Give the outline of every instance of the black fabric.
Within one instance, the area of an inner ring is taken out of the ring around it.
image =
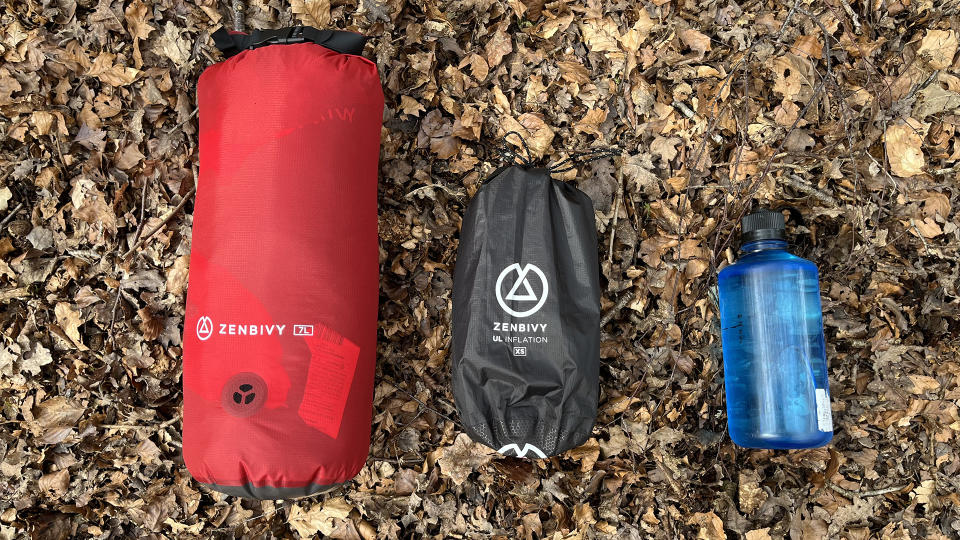
[[[464,216],[454,275],[452,331],[452,376],[454,396],[466,431],[473,439],[507,455],[534,458],[555,455],[582,444],[591,434],[597,411],[599,385],[600,293],[596,226],[591,198],[571,185],[551,179],[547,169],[512,166],[499,171],[479,188]]]
[[[272,30],[257,30],[249,34],[232,34],[222,27],[212,34],[216,46],[228,58],[246,50],[268,45],[310,42],[320,45],[339,53],[360,55],[368,38],[360,34],[345,31],[333,30],[320,30],[315,28],[299,26]]]
[[[253,499],[270,500],[288,499],[312,496],[330,491],[344,483],[326,485],[312,484],[301,487],[288,487],[256,486],[252,484],[236,485],[226,485],[200,482],[201,484],[219,492],[234,496]]]

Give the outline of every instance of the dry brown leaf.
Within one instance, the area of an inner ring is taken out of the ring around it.
[[[331,18],[331,7],[330,0],[291,0],[290,5],[291,10],[303,25],[319,28],[325,28],[330,24]]]
[[[693,51],[698,53],[700,58],[703,58],[706,52],[711,51],[711,43],[709,37],[695,29],[691,28],[688,28],[678,31],[678,35],[683,43]]]
[[[483,56],[475,53],[471,53],[461,61],[458,67],[461,69],[468,66],[474,78],[480,81],[485,81],[489,73],[490,66]]]
[[[934,392],[940,389],[940,383],[935,378],[924,375],[909,375],[908,378],[912,384],[910,391],[914,394],[921,395],[930,392]]]
[[[596,438],[591,437],[582,445],[567,451],[564,456],[569,459],[580,462],[580,470],[585,472],[592,471],[600,455],[600,446]]]
[[[816,36],[808,35],[799,35],[795,41],[793,47],[794,52],[802,54],[806,56],[819,59],[822,58],[822,45]]]
[[[760,478],[755,470],[741,472],[739,476],[738,487],[738,495],[740,507],[743,512],[747,514],[751,514],[759,508],[768,497],[766,492],[759,486]]]
[[[588,19],[583,21],[580,25],[584,40],[589,48],[592,52],[610,52],[619,51],[619,47],[620,35],[616,23],[607,17],[602,19]]]
[[[723,520],[713,512],[707,513],[695,513],[688,521],[689,524],[694,524],[699,526],[697,537],[698,539],[713,540],[726,540],[727,536],[723,528]]]
[[[310,538],[319,533],[324,537],[331,535],[335,530],[337,522],[347,518],[353,509],[352,505],[346,501],[343,496],[330,498],[323,502],[314,504],[307,510],[302,509],[299,503],[291,507],[287,522],[290,527],[299,534],[301,538]]]
[[[638,17],[636,23],[626,32],[620,38],[620,43],[624,50],[635,53],[639,50],[640,46],[644,43],[657,23],[649,15],[646,9],[642,8],[638,10]]]
[[[797,55],[787,53],[774,59],[770,65],[774,75],[773,91],[788,100],[796,102],[806,102],[812,95],[813,89],[811,75],[813,71],[812,66],[808,60]]]
[[[602,138],[602,133],[599,126],[606,120],[608,113],[606,109],[590,109],[574,126],[574,131],[578,132],[591,134]]]
[[[888,125],[884,135],[884,140],[888,159],[893,173],[901,177],[908,177],[924,173],[925,161],[922,149],[922,139],[916,128],[902,121],[902,123]]]
[[[22,89],[21,85],[6,67],[0,66],[0,106],[7,105],[14,102],[11,94],[18,92]]]
[[[87,73],[87,75],[96,77],[106,84],[113,86],[124,86],[132,83],[141,72],[134,68],[126,67],[120,64],[113,65],[117,55],[103,51],[98,56],[93,62]]]
[[[178,257],[174,262],[167,272],[166,289],[168,293],[178,296],[183,294],[186,288],[188,281],[190,256],[186,254]]]
[[[39,479],[38,484],[39,489],[46,494],[58,498],[69,490],[70,478],[69,472],[66,468],[58,471],[44,475]]]
[[[115,164],[120,170],[128,171],[133,168],[143,160],[145,156],[140,152],[137,144],[131,143],[124,148],[122,152],[118,152],[115,156]]]
[[[83,323],[80,310],[75,308],[66,302],[61,302],[56,304],[54,311],[58,324],[61,328],[71,340],[75,346],[81,350],[87,350],[87,347],[82,343],[82,339],[79,332],[79,327]]]
[[[536,157],[541,157],[548,153],[552,141],[554,137],[554,132],[549,126],[539,115],[532,113],[524,113],[518,119],[508,116],[503,118],[499,135],[501,136],[510,131],[517,131],[526,140],[532,154]],[[513,145],[521,145],[515,137],[511,137],[507,142]]]
[[[544,39],[549,39],[554,36],[557,32],[565,31],[572,23],[574,19],[573,13],[568,13],[561,16],[552,16],[543,23],[538,32],[537,35]]]
[[[772,538],[769,533],[770,529],[769,527],[765,528],[748,531],[745,535],[745,540],[771,540]]]
[[[167,57],[178,67],[185,67],[190,60],[191,50],[189,41],[180,36],[180,29],[172,21],[168,21],[164,27],[164,31],[158,40],[154,50],[159,54]]]
[[[133,0],[126,8],[124,13],[128,31],[133,38],[138,39],[147,39],[154,28],[149,22],[152,18],[150,7],[140,0]]]
[[[919,55],[927,60],[932,68],[944,70],[948,69],[952,66],[954,57],[958,48],[958,37],[956,32],[952,30],[928,30],[921,42],[920,46],[917,51]]]
[[[491,38],[486,42],[485,51],[485,56],[487,64],[491,68],[498,66],[506,55],[513,52],[513,47],[511,35],[506,30],[507,24],[504,23],[496,30]]]
[[[668,137],[657,136],[651,144],[650,150],[653,154],[658,156],[663,160],[668,162],[674,159],[678,154],[677,145],[682,142],[680,138],[676,137]]]
[[[137,311],[141,319],[140,329],[144,340],[150,341],[158,337],[164,329],[165,323],[164,319],[155,315],[152,309],[147,305]]]
[[[472,473],[492,460],[495,454],[493,450],[483,445],[472,441],[468,435],[460,432],[452,445],[438,449],[439,457],[437,461],[443,474],[448,477],[457,485],[462,485]]]
[[[45,111],[34,111],[31,115],[31,123],[35,126],[37,135],[45,135],[49,134],[55,118],[53,114]]]

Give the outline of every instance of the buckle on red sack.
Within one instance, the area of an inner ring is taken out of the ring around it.
[[[307,41],[303,34],[305,28],[301,26],[298,26],[285,29],[255,32],[254,39],[249,48],[257,48],[263,46],[275,44],[288,44],[301,43]]]

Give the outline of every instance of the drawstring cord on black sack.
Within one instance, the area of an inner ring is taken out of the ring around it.
[[[578,166],[609,157],[616,157],[621,154],[617,148],[595,148],[589,150],[574,153],[547,168],[551,174],[567,172],[574,169]],[[525,167],[533,166],[533,159],[528,144],[523,136],[518,131],[510,131],[504,134],[500,148],[501,157],[512,161],[518,160]],[[510,148],[507,144],[507,140],[510,135],[515,135],[520,141],[527,156],[522,155]]]
[[[602,159],[610,157],[616,157],[621,154],[616,148],[595,148],[587,151],[572,153],[571,155],[552,165],[547,169],[552,173],[550,174],[567,172],[574,169],[579,165],[590,163]]]
[[[524,166],[529,167],[533,165],[532,156],[528,144],[522,135],[516,131],[509,131],[503,136],[500,148],[500,154],[502,158],[508,159],[512,162],[518,158]],[[521,142],[527,156],[525,157],[511,149],[507,144],[507,138],[511,135],[516,135]]]

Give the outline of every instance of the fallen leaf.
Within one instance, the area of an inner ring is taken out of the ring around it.
[[[927,59],[931,67],[935,69],[944,70],[948,69],[952,66],[954,57],[958,48],[958,37],[956,32],[952,30],[928,30],[921,42],[920,46],[917,51],[920,56]]]
[[[584,116],[574,125],[574,132],[586,133],[601,137],[600,125],[606,120],[608,113],[606,109],[589,109]]]
[[[87,73],[87,75],[96,77],[106,84],[113,86],[123,86],[131,84],[141,72],[137,69],[124,66],[120,64],[114,64],[117,55],[104,51],[97,56]]]
[[[332,497],[321,503],[314,504],[307,510],[302,509],[299,504],[294,504],[291,508],[287,522],[290,527],[299,534],[301,538],[309,538],[319,533],[325,538],[334,532],[336,523],[348,517],[353,508],[343,497]]]
[[[738,497],[741,510],[746,514],[751,514],[759,508],[768,497],[766,492],[759,486],[760,478],[756,471],[750,471],[740,472],[738,483]]]
[[[679,30],[678,35],[683,43],[693,51],[699,53],[699,58],[703,58],[706,52],[711,50],[710,38],[704,34],[695,29],[689,28]]]
[[[793,47],[794,51],[809,57],[818,59],[822,58],[822,46],[817,37],[809,35],[799,35],[795,41]]]
[[[70,479],[69,471],[66,468],[58,471],[44,475],[39,479],[38,484],[39,489],[47,495],[57,499],[69,489]]]
[[[439,449],[440,456],[437,460],[443,475],[448,477],[457,485],[462,485],[472,473],[492,460],[495,454],[493,450],[472,440],[468,435],[460,432],[452,445]]]
[[[911,383],[911,393],[918,395],[926,394],[928,392],[936,392],[940,387],[940,383],[935,378],[924,375],[909,375],[908,378]]]
[[[515,120],[508,115],[502,121],[499,137],[510,131],[515,131],[524,137],[534,157],[541,157],[549,151],[554,135],[553,131],[540,115],[532,113],[524,113]],[[512,145],[518,146],[521,144],[514,136],[505,141]]]
[[[883,135],[890,167],[894,174],[901,177],[909,177],[924,173],[925,160],[922,150],[922,138],[915,128],[904,122],[896,124],[889,125]]]
[[[596,462],[600,455],[600,446],[596,438],[591,437],[583,444],[566,452],[564,456],[569,459],[580,462],[580,470],[584,472],[592,471]]]
[[[495,67],[500,64],[504,56],[514,51],[513,48],[511,35],[505,31],[507,26],[506,21],[494,32],[492,37],[486,42],[485,49],[485,53],[486,61],[489,67]]]
[[[167,21],[163,33],[159,38],[154,49],[156,53],[165,56],[171,60],[178,67],[183,67],[187,65],[190,59],[191,51],[190,42],[180,35],[180,29],[171,21]]]
[[[697,537],[698,539],[715,540],[726,540],[727,536],[723,528],[723,520],[713,512],[707,513],[696,513],[688,520],[688,524],[694,524],[699,526]]]
[[[602,19],[587,19],[581,23],[581,30],[585,41],[591,52],[610,52],[619,51],[620,35],[616,23],[607,17]]]
[[[41,344],[36,342],[33,347],[32,351],[25,355],[18,365],[20,370],[34,376],[39,374],[43,366],[50,364],[53,360],[50,351]]]
[[[69,304],[64,302],[56,303],[54,311],[57,321],[57,323],[71,340],[75,346],[82,350],[87,350],[87,348],[82,342],[79,330],[80,325],[83,324],[80,310],[75,308]]]
[[[182,255],[176,259],[171,267],[167,271],[166,289],[168,293],[178,296],[182,295],[186,288],[188,281],[190,255]]]
[[[290,5],[291,10],[297,17],[303,25],[319,28],[325,28],[330,24],[331,18],[330,8],[331,10],[330,0],[291,0]]]
[[[135,0],[126,7],[124,17],[127,24],[127,29],[132,38],[143,39],[147,39],[154,28],[149,22],[152,18],[150,6],[139,0]]]

